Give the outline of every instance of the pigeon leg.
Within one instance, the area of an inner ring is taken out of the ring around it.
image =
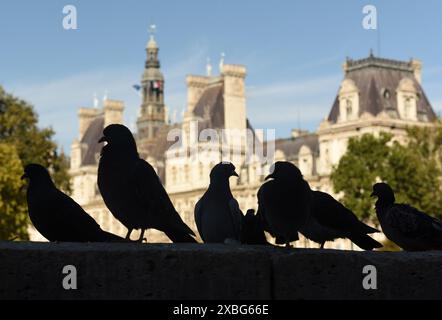
[[[144,234],[146,230],[147,229],[141,229],[140,238],[139,236],[138,242],[139,242],[141,243],[144,239]]]
[[[126,240],[130,240],[130,236],[133,230],[134,229],[128,229],[128,230],[127,234],[125,238]]]
[[[320,249],[324,249],[324,246],[325,242],[322,242],[320,246]]]
[[[292,248],[292,245],[291,247],[290,242],[286,242],[285,247],[288,248]]]

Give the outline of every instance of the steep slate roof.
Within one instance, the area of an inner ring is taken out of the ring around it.
[[[420,98],[417,102],[417,107],[418,115],[426,114],[428,121],[432,121],[436,119],[436,115],[431,106],[421,86],[415,78],[412,67],[411,62],[406,62],[380,58],[371,55],[367,58],[359,60],[347,60],[347,71],[344,79],[352,79],[359,91],[359,115],[366,112],[376,115],[385,110],[394,111],[398,117],[397,97],[396,90],[401,80],[405,78],[411,79]],[[339,113],[339,101],[337,95],[327,120],[333,123],[337,121]],[[386,89],[391,94],[389,99],[384,98],[383,94]]]
[[[298,156],[299,151],[304,144],[311,149],[312,153],[317,154],[319,153],[319,145],[318,136],[315,134],[309,134],[295,138],[291,138],[279,139],[275,140],[275,149],[284,152],[285,156],[289,158]]]
[[[194,109],[193,114],[203,119],[198,126],[202,129],[201,130],[205,128],[220,129],[224,128],[224,104],[223,91],[224,87],[222,83],[221,84],[213,85],[204,90]]]
[[[102,116],[96,118],[92,121],[82,137],[81,142],[82,148],[84,148],[82,151],[83,156],[81,162],[81,166],[97,165],[98,161],[97,160],[101,151],[103,144],[97,141],[102,137],[102,133],[104,128],[104,117]]]
[[[152,157],[158,160],[164,159],[164,153],[176,142],[176,136],[174,140],[168,142],[168,135],[171,130],[180,127],[177,125],[165,125],[159,129],[157,133],[156,132],[156,137],[153,141],[149,141],[150,143],[146,145],[142,145],[137,141],[139,152],[142,158]]]
[[[193,114],[199,118],[198,125],[198,133],[205,129],[224,129],[224,125],[225,121],[224,116],[224,99],[223,95],[224,91],[224,87],[223,83],[218,83],[212,85],[205,89],[197,103],[194,109]],[[246,119],[246,127],[252,131],[253,137],[255,137],[255,132],[249,120],[250,119]]]

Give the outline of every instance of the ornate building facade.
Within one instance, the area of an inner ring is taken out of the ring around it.
[[[152,35],[146,47],[147,57],[141,83],[142,102],[135,135],[140,155],[153,165],[166,188],[177,210],[189,226],[196,231],[193,215],[194,206],[208,186],[210,169],[217,163],[223,160],[233,161],[241,178],[231,180],[231,188],[243,211],[257,207],[256,194],[272,162],[280,160],[291,161],[299,167],[313,189],[334,193],[329,178],[332,168],[346,151],[348,139],[367,133],[391,132],[398,141],[405,137],[406,126],[429,125],[437,118],[421,86],[421,64],[418,60],[400,61],[379,58],[372,55],[360,60],[347,59],[343,65],[344,76],[329,114],[320,124],[316,133],[294,129],[290,138],[266,140],[264,134],[254,129],[247,117],[247,103],[245,93],[246,68],[241,65],[220,64],[220,74],[216,76],[187,76],[187,109],[182,123],[171,125],[166,119],[166,108],[164,104],[165,83],[158,56],[159,48]],[[122,123],[124,106],[121,101],[105,100],[102,108],[79,108],[79,136],[71,145],[71,169],[73,197],[106,230],[123,236],[127,230],[109,213],[102,200],[97,187],[97,169],[101,145],[97,143],[104,127],[111,123]],[[150,230],[147,235],[149,242],[169,242],[160,231]],[[351,248],[351,243],[346,240],[338,240],[325,246],[336,248]],[[318,247],[302,237],[300,245],[307,247]]]

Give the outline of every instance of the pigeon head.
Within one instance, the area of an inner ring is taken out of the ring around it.
[[[24,167],[24,173],[21,178],[24,179],[29,179],[31,183],[43,183],[53,185],[53,183],[49,173],[47,169],[44,167],[38,164],[30,164]]]
[[[371,194],[371,197],[378,197],[379,201],[383,203],[392,204],[396,201],[395,200],[394,192],[390,186],[388,184],[384,183],[377,183],[373,185],[373,190]]]
[[[278,161],[270,167],[270,174],[264,179],[266,180],[271,178],[276,179],[284,180],[285,179],[302,179],[303,177],[301,172],[298,167],[296,167],[293,163],[285,161]]]
[[[100,138],[98,142],[107,142],[104,148],[108,148],[108,146],[112,148],[125,149],[130,149],[136,151],[136,143],[134,138],[130,130],[126,126],[119,124],[112,124],[103,129],[103,137]]]
[[[228,162],[221,162],[213,167],[211,171],[210,176],[211,181],[216,180],[228,180],[230,176],[234,176],[239,177],[235,170],[235,166],[232,163]]]

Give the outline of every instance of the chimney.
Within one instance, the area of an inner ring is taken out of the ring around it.
[[[296,129],[292,129],[291,134],[292,138],[298,138],[309,134],[309,131],[308,130]]]
[[[121,101],[105,99],[103,103],[104,119],[104,127],[105,127],[111,124],[121,124],[123,123],[123,119],[124,103]]]
[[[246,68],[241,65],[224,64],[222,74],[224,81],[224,111],[225,129],[239,129],[243,130],[247,128],[246,110],[245,87]]]
[[[410,61],[414,74],[415,77],[418,83],[421,84],[421,77],[422,63],[420,60],[416,59],[411,59],[411,61]]]
[[[204,90],[208,84],[210,78],[203,76],[188,75],[186,78],[187,88],[187,111],[192,113],[194,109]]]
[[[90,124],[94,119],[96,117],[100,114],[101,110],[93,108],[84,108],[84,107],[79,109],[78,113],[79,123],[79,140],[81,140],[83,136]]]

